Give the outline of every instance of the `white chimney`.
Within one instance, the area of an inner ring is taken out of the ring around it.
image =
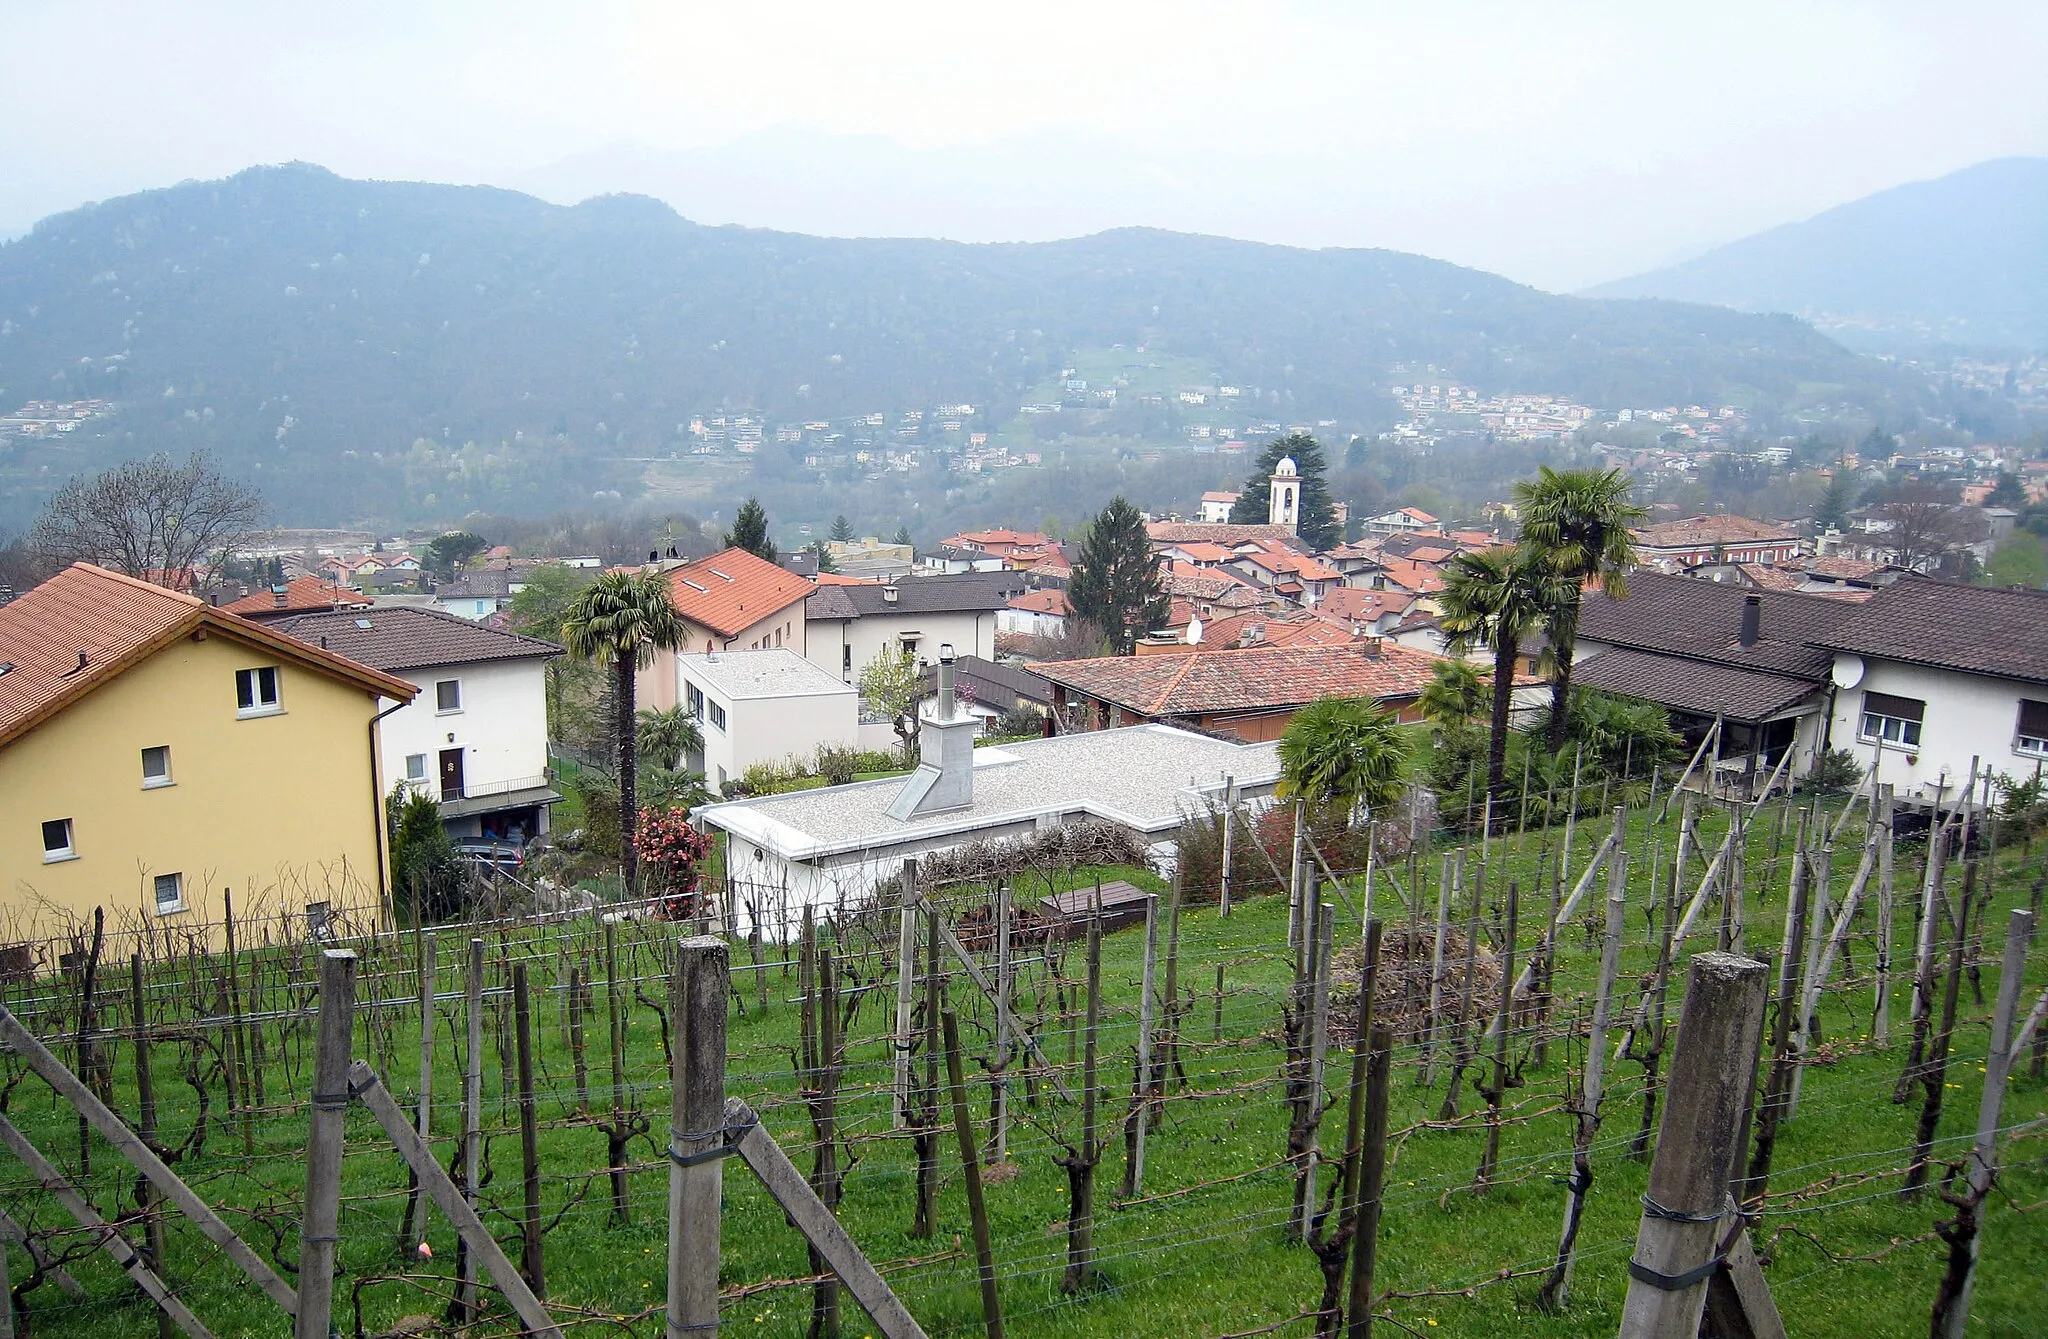
[[[920,762],[888,809],[889,816],[899,821],[968,809],[973,801],[974,736],[979,724],[971,714],[958,714],[955,681],[955,650],[949,642],[940,646],[937,676],[938,692],[932,713],[921,718],[919,734]]]

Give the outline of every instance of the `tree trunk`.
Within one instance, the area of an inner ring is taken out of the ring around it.
[[[1519,653],[1516,640],[1502,639],[1496,647],[1488,763],[1488,794],[1495,802],[1496,811],[1504,812],[1502,808],[1506,745],[1508,734],[1515,662]]]
[[[614,662],[617,679],[615,700],[618,755],[619,815],[621,866],[625,898],[630,899],[636,895],[639,884],[637,826],[635,658],[623,656]]]
[[[1560,750],[1565,742],[1568,713],[1568,702],[1576,634],[1577,608],[1573,609],[1548,630],[1555,664],[1554,675],[1552,682],[1548,740],[1552,752]],[[1568,621],[1573,625],[1569,629],[1563,625]]]

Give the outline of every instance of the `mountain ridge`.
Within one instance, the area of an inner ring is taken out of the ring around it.
[[[2048,157],[2015,157],[1989,160],[1937,178],[1905,183],[1720,246],[1682,262],[1590,287],[1581,296],[1622,299],[1652,297],[1792,314],[1857,347],[1888,350],[1943,343],[1968,346],[2048,348]]]
[[[1487,388],[1567,394],[1597,404],[1786,403],[1815,386],[1869,405],[1916,405],[1925,390],[1896,370],[1855,356],[1798,321],[1681,304],[1563,298],[1476,270],[1393,251],[1295,248],[1139,227],[1032,244],[834,238],[689,222],[659,200],[614,194],[563,207],[497,187],[353,181],[309,164],[287,164],[130,195],[54,216],[0,248],[0,393],[11,400],[109,398],[122,406],[107,428],[68,444],[0,445],[0,520],[18,516],[67,472],[113,454],[208,448],[259,479],[279,506],[317,517],[437,515],[471,507],[536,511],[600,491],[634,489],[640,461],[676,450],[692,414],[750,412],[786,422],[968,401],[999,420],[1076,349],[1142,345],[1204,362],[1220,378],[1258,389],[1272,418],[1337,420],[1364,429],[1390,421],[1389,368],[1414,366]]]

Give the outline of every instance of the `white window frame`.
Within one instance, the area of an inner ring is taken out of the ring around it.
[[[435,681],[434,688],[436,696],[436,715],[446,715],[459,714],[464,710],[463,703],[462,683],[459,677]],[[454,706],[443,705],[442,692],[443,687],[453,688]]]
[[[175,784],[171,761],[171,751],[168,745],[146,747],[141,750],[142,770],[142,789],[166,788]],[[150,757],[151,753],[161,753],[163,766],[160,774],[152,776],[149,770]]]
[[[426,783],[429,778],[427,762],[428,755],[423,753],[405,755],[404,759],[405,781],[415,783]],[[417,771],[413,765],[418,764]]]
[[[2016,718],[2013,750],[2016,754],[2037,759],[2048,759],[2048,736],[2040,736],[2025,734],[2020,727],[2020,723],[2024,718],[2028,699],[2022,699]]]
[[[1923,720],[1915,720],[1871,710],[1865,705],[1859,704],[1858,738],[1864,742],[1914,751],[1922,748]]]
[[[155,875],[153,881],[156,914],[163,915],[182,913],[188,909],[183,894],[182,873],[173,872]],[[165,899],[166,880],[173,895],[168,903]]]
[[[59,819],[45,820],[42,825],[43,863],[52,864],[79,858],[76,848],[74,819],[68,817]],[[50,823],[62,823],[65,841],[61,847],[50,847],[47,829]]]
[[[246,667],[236,671],[237,717],[245,719],[282,714],[281,687],[281,671],[277,665]],[[270,694],[267,700],[263,695],[263,676],[268,673]],[[243,704],[245,682],[248,688],[248,705]]]

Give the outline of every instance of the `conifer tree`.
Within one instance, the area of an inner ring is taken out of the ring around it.
[[[837,542],[849,542],[855,537],[854,527],[848,518],[843,514],[839,514],[832,521],[829,534],[831,540]]]
[[[1158,567],[1152,556],[1142,514],[1120,494],[1091,522],[1074,567],[1067,598],[1075,616],[1101,629],[1116,655],[1132,655],[1136,639],[1168,618],[1170,603],[1161,585]]]
[[[742,502],[736,515],[733,528],[725,535],[726,547],[739,547],[771,563],[777,561],[777,549],[769,534],[767,513],[757,498],[750,496]]]
[[[1342,529],[1336,521],[1334,505],[1325,478],[1326,462],[1321,445],[1308,433],[1295,433],[1273,439],[1262,449],[1230,515],[1231,524],[1268,524],[1270,516],[1271,476],[1282,458],[1292,458],[1302,481],[1298,534],[1317,551],[1331,549],[1342,542]]]

